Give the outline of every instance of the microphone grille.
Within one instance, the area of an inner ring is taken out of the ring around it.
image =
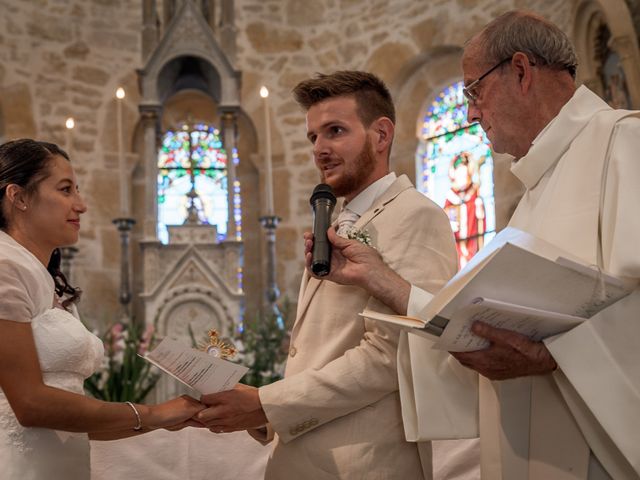
[[[336,204],[336,198],[331,187],[327,184],[321,183],[316,186],[313,191],[312,195],[310,199],[310,204],[312,204],[319,199],[328,199],[331,203]]]

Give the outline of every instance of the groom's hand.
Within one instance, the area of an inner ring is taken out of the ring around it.
[[[259,398],[258,389],[254,387],[238,384],[231,390],[209,395],[203,395],[200,401],[209,407],[197,413],[194,418],[215,433],[224,433],[262,427],[268,422]]]

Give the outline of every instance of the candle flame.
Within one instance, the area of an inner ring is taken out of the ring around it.
[[[125,92],[123,88],[121,87],[119,87],[116,91],[116,97],[119,99],[123,99],[125,96]]]
[[[267,98],[269,94],[269,91],[266,86],[262,86],[260,90],[260,96],[263,98]]]
[[[70,118],[67,118],[65,124],[66,128],[70,130],[74,128],[75,126],[75,122],[73,118],[72,117],[68,117]]]

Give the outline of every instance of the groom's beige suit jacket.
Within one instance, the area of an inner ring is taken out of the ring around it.
[[[416,480],[431,477],[430,445],[410,443],[405,440],[399,399],[396,360],[399,329],[391,325],[366,319],[358,315],[366,308],[392,313],[388,308],[371,297],[362,289],[311,278],[304,272],[284,379],[259,389],[260,398],[269,423],[267,441],[275,436],[275,444],[267,466],[265,478],[269,480],[374,479]],[[389,266],[408,281],[430,292],[436,292],[456,271],[456,251],[448,219],[441,209],[416,190],[406,176],[401,176],[381,195],[354,226],[368,231],[376,248]]]

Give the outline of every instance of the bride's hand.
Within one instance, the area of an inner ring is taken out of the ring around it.
[[[195,399],[187,395],[182,396],[160,404],[147,406],[147,414],[142,416],[142,422],[143,426],[151,429],[162,428],[167,428],[171,430],[178,430],[187,426],[198,426],[196,422],[191,419],[194,415],[206,407]]]
[[[183,429],[187,427],[202,428],[206,428],[202,423],[197,421],[193,419],[189,419],[187,420],[182,422],[175,425],[164,427],[165,430],[172,431],[178,431]]]

